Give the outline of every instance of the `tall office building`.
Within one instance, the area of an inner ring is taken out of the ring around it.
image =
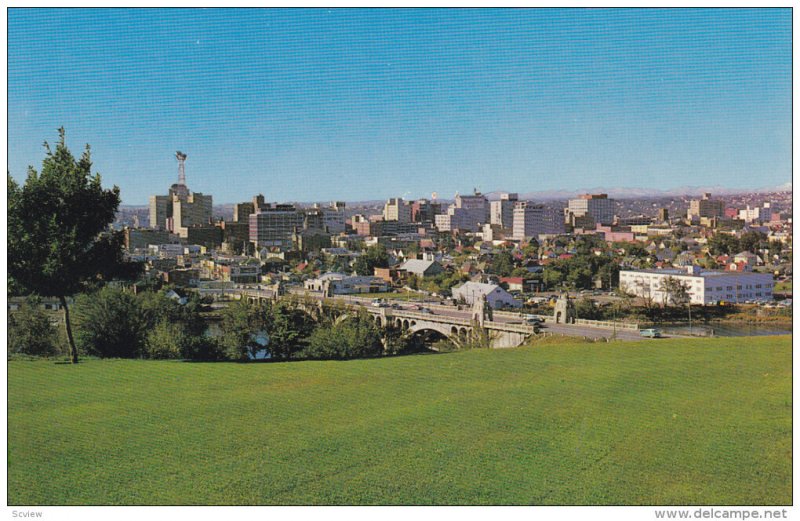
[[[323,207],[318,204],[314,204],[314,209],[319,211],[321,213],[323,229],[332,234],[337,235],[345,232],[346,228],[346,217],[345,215],[346,203],[341,201],[332,201],[328,207]]]
[[[233,222],[240,222],[249,223],[249,215],[255,213],[254,203],[250,202],[246,202],[242,203],[238,203],[234,205]]]
[[[294,231],[304,229],[304,214],[298,211],[295,206],[278,204],[274,206],[270,205],[263,205],[256,213],[249,215],[249,234],[250,242],[255,244],[257,250],[263,247],[272,248],[277,248],[284,252],[292,248]]]
[[[185,182],[185,174],[184,165],[187,155],[177,151],[176,156],[179,163],[179,181],[171,186],[166,196],[154,195],[150,197],[150,228],[167,230],[176,234],[183,238],[188,238],[188,228],[193,227],[210,225],[212,217],[212,196],[196,192],[191,192]]]
[[[553,208],[549,208],[542,204],[535,204],[529,201],[516,202],[513,212],[513,236],[515,240],[526,241],[544,235],[564,233],[565,229],[564,222],[561,212]]]
[[[447,213],[435,216],[435,222],[436,226],[439,231],[451,231],[458,230],[468,232],[475,232],[480,231],[483,225],[489,222],[489,207],[487,199],[481,193],[476,190],[473,196],[466,196],[456,195],[455,203],[448,207]]]
[[[571,220],[576,219],[580,221],[582,218],[589,217],[594,224],[612,225],[614,218],[614,201],[608,198],[607,194],[585,194],[576,199],[570,199],[568,203],[568,216]]]
[[[688,218],[691,219],[694,217],[703,218],[719,218],[723,217],[724,211],[724,203],[720,200],[713,200],[710,193],[704,193],[701,199],[697,200],[691,200],[689,209],[687,213]]]
[[[411,222],[411,207],[409,203],[400,198],[389,198],[384,206],[383,215],[384,220],[389,221],[396,221],[406,223]]]
[[[514,211],[515,205],[518,200],[518,194],[514,193],[502,193],[499,200],[490,202],[490,223],[494,225],[498,225],[506,229],[511,229],[513,225]]]
[[[435,222],[435,216],[441,214],[441,204],[436,202],[432,202],[426,199],[420,199],[411,204],[411,222],[421,223],[424,222]]]

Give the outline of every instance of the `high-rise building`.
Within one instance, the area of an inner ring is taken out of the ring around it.
[[[657,217],[657,221],[661,223],[669,222],[669,216],[668,209],[666,208],[660,208],[658,211]]]
[[[703,218],[721,218],[724,214],[724,203],[720,200],[713,200],[710,193],[704,193],[701,199],[697,200],[691,200],[689,209],[686,216],[690,219],[694,217]]]
[[[264,247],[271,248],[278,248],[283,251],[291,250],[294,231],[304,229],[304,216],[294,205],[265,205],[257,212],[249,216],[249,232],[250,242],[254,243],[257,249]]]
[[[535,204],[529,201],[516,202],[513,212],[513,236],[515,240],[525,241],[543,235],[564,233],[565,229],[564,222],[560,211],[546,206],[542,204]]]
[[[436,202],[431,202],[426,199],[420,199],[411,204],[411,222],[415,222],[419,223],[424,222],[435,222],[435,216],[441,214],[441,204]]]
[[[436,226],[439,231],[451,231],[458,230],[468,232],[475,232],[480,231],[483,225],[489,222],[489,207],[487,199],[481,193],[476,190],[473,196],[466,196],[456,195],[455,203],[448,207],[447,213],[435,216],[435,220]]]
[[[234,205],[233,222],[240,222],[249,223],[249,215],[255,213],[255,209],[252,202],[246,202],[242,203],[238,203]]]
[[[171,195],[151,195],[149,201],[149,222],[150,228],[161,230],[167,230],[167,220],[172,217]]]
[[[396,221],[406,223],[411,222],[411,207],[409,203],[400,198],[389,198],[384,206],[383,215],[384,221]]]
[[[172,226],[171,231],[184,238],[188,237],[188,227],[204,226],[208,227],[211,223],[212,215],[212,196],[196,192],[192,192],[184,197],[179,195],[173,195],[172,204]]]
[[[614,201],[608,198],[607,194],[585,194],[576,199],[570,199],[568,203],[568,214],[569,220],[583,218],[588,216],[594,224],[612,225],[614,218]]]
[[[490,223],[492,224],[501,226],[502,228],[511,229],[513,226],[514,211],[515,205],[518,200],[518,194],[514,193],[502,193],[500,196],[500,200],[490,202]]]
[[[345,216],[346,203],[339,201],[332,201],[328,207],[322,207],[317,204],[314,205],[314,209],[320,212],[322,220],[322,229],[327,230],[328,233],[337,235],[345,232],[346,226],[346,214]]]
[[[167,230],[176,234],[183,238],[188,238],[188,228],[196,226],[206,226],[210,224],[212,216],[212,196],[196,192],[191,192],[185,182],[185,174],[184,165],[187,155],[177,151],[176,156],[179,163],[179,175],[178,182],[172,185],[169,190],[168,195],[164,196],[154,195],[150,197],[150,228]]]

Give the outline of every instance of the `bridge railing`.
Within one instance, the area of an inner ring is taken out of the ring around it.
[[[455,317],[401,310],[394,310],[383,308],[387,310],[385,314],[387,318],[399,318],[403,319],[410,318],[432,322],[437,322],[463,326],[471,326],[472,322],[469,320]],[[373,312],[378,313],[377,309]]]
[[[488,329],[495,330],[499,330],[509,332],[515,332],[527,334],[534,334],[534,327],[522,324],[502,323],[496,323],[489,321],[485,321],[483,326]]]

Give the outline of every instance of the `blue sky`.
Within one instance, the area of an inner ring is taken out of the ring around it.
[[[275,201],[360,200],[394,196],[421,197],[436,191],[443,197],[475,188],[523,192],[600,187],[647,187],[666,189],[687,185],[750,188],[781,185],[791,180],[791,11],[787,9],[739,10],[466,10],[290,9],[280,10],[186,9],[90,10],[9,9],[8,18],[9,171],[18,179],[43,159],[42,141],[56,139],[58,126],[66,127],[68,144],[76,152],[90,142],[97,172],[122,190],[123,204],[144,204],[150,194],[163,193],[177,177],[175,150],[187,152],[186,175],[190,189],[214,195],[215,204],[248,200],[257,192]]]

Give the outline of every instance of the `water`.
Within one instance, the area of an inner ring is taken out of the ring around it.
[[[269,351],[266,347],[269,343],[269,339],[267,333],[263,331],[257,334],[253,340],[261,346],[265,347],[254,354],[256,356],[248,355],[251,360],[262,360],[271,358]],[[205,335],[212,338],[220,337],[221,333],[220,325],[216,322],[208,322],[208,326]]]

